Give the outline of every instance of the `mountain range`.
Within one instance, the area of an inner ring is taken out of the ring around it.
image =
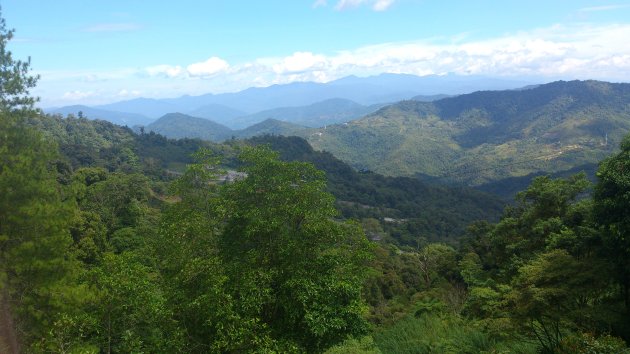
[[[350,100],[338,98],[333,98],[327,100],[311,104],[306,106],[290,107],[282,107],[263,111],[253,114],[236,118],[232,120],[231,125],[226,122],[224,124],[236,128],[244,128],[268,119],[274,119],[304,126],[311,127],[323,127],[328,125],[341,123],[360,118],[381,108],[388,104],[373,104],[368,106],[362,105]]]
[[[246,128],[234,130],[226,126],[207,119],[191,116],[180,113],[169,113],[143,128],[148,132],[152,131],[170,138],[178,139],[181,138],[196,138],[216,142],[220,142],[232,138],[247,138],[259,135],[280,135],[284,136],[301,135],[305,135],[309,128],[291,123],[270,118],[252,125]]]
[[[315,149],[328,151],[360,170],[369,170],[392,176],[413,176],[440,182],[457,183],[479,186],[509,178],[526,184],[529,176],[542,173],[559,173],[584,169],[592,172],[596,163],[615,149],[622,137],[630,131],[630,84],[617,84],[595,81],[559,81],[548,84],[532,86],[518,90],[482,91],[426,102],[408,100],[385,106],[362,118],[348,122],[312,128],[270,119],[246,129],[232,130],[207,122],[205,126],[196,123],[203,119],[188,119],[188,133],[179,136],[176,128],[167,129],[151,124],[147,128],[170,137],[198,137],[218,141],[232,137],[244,138],[264,134],[300,136],[306,138]],[[166,122],[171,118],[167,116],[159,119]],[[496,187],[488,186],[488,191]]]
[[[613,151],[630,128],[630,84],[619,84],[595,81],[560,81],[520,90],[482,91],[430,102],[404,101],[383,108],[361,119],[312,131],[306,138],[315,149],[328,151],[359,169],[372,170],[386,175],[413,176],[477,185],[504,178],[521,177],[542,171],[550,173],[572,170],[581,165],[594,164]]]
[[[172,138],[188,137],[217,141],[233,138],[245,138],[262,134],[302,136],[316,149],[328,151],[360,170],[370,170],[390,176],[413,176],[436,181],[480,186],[506,179],[518,181],[535,174],[577,171],[582,168],[592,171],[597,162],[614,150],[624,135],[630,131],[630,84],[619,84],[596,81],[564,81],[493,91],[481,91],[453,96],[447,94],[427,96],[409,95],[408,86],[418,78],[404,75],[380,75],[383,86],[391,88],[394,82],[402,83],[398,92],[407,92],[408,99],[390,105],[382,104],[365,105],[346,98],[332,98],[301,106],[288,106],[265,110],[252,114],[218,103],[211,103],[194,109],[200,116],[180,113],[166,114],[145,128]],[[247,90],[244,97],[257,92],[276,99],[278,92],[290,92],[291,88],[306,91],[308,87],[339,86],[352,87],[363,82],[369,90],[368,79],[350,77],[327,84],[302,83]],[[146,120],[147,116],[114,111],[119,121]],[[143,100],[133,102],[157,102],[156,108],[175,107],[176,100]],[[100,110],[78,105],[85,115],[104,114]],[[209,120],[206,116],[219,110],[223,119]],[[189,97],[181,98],[190,102],[199,101],[200,97]]]
[[[210,94],[161,99],[139,98],[86,108],[79,109],[88,117],[108,120],[117,124],[132,125],[146,125],[150,122],[169,113],[182,113],[197,117],[209,119],[235,129],[241,129],[269,118],[287,121],[308,126],[322,126],[344,120],[356,119],[377,109],[381,105],[406,99],[413,99],[427,101],[442,98],[446,95],[455,95],[485,89],[515,89],[531,83],[527,81],[496,79],[479,76],[436,75],[420,76],[401,74],[382,74],[377,76],[365,77],[350,76],[326,83],[304,82],[281,84],[258,88],[250,88],[236,93]],[[48,113],[77,114],[77,107],[70,106],[54,109],[47,109]],[[131,119],[118,119],[121,114],[137,118]]]
[[[105,120],[118,125],[125,126],[144,126],[155,120],[145,115],[138,113],[122,112],[107,110],[81,105],[74,105],[54,109],[46,110],[47,113],[65,116],[69,115],[89,117],[91,119],[96,119]]]

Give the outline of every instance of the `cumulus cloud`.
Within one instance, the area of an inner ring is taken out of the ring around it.
[[[327,60],[325,56],[321,55],[316,55],[310,52],[297,52],[292,55],[283,59],[280,63],[273,65],[273,71],[280,74],[287,73],[295,73],[318,69],[325,67]]]
[[[437,74],[482,75],[494,77],[530,77],[538,81],[542,79],[598,79],[612,81],[630,81],[630,47],[626,44],[630,35],[630,24],[593,26],[588,24],[578,24],[571,26],[555,26],[520,32],[482,40],[473,40],[470,36],[424,39],[406,42],[384,43],[329,53],[301,51],[282,57],[262,57],[246,62],[229,64],[216,56],[200,63],[181,63],[177,65],[158,65],[140,69],[118,69],[110,71],[79,71],[41,72],[40,95],[45,98],[48,92],[61,93],[56,99],[65,104],[69,101],[95,101],[106,94],[113,100],[126,95],[130,97],[136,95],[135,89],[142,88],[142,95],[168,97],[184,94],[198,94],[237,91],[250,87],[259,87],[301,81],[327,82],[350,75],[367,76],[386,72],[422,75]],[[68,79],[74,84],[71,92],[66,90]]]
[[[149,76],[160,76],[170,78],[174,78],[182,75],[185,72],[181,66],[163,65],[157,65],[155,66],[147,67],[145,70]]]
[[[231,65],[219,58],[212,57],[203,62],[188,65],[185,70],[180,66],[158,66],[146,69],[151,75],[169,78],[178,77],[185,78],[212,77],[212,84],[217,86],[217,91],[238,90],[253,86],[263,86],[300,81],[324,82],[350,75],[367,76],[385,72],[421,75],[454,73],[464,75],[548,77],[552,79],[563,78],[590,78],[610,80],[630,80],[630,48],[625,44],[630,36],[630,25],[613,25],[601,26],[577,25],[572,27],[555,26],[483,40],[471,40],[469,36],[456,36],[452,38],[431,39],[397,43],[385,43],[325,54],[306,51],[297,52],[285,57],[265,57],[248,62]]]
[[[228,69],[229,65],[226,61],[220,58],[216,57],[211,57],[204,62],[194,63],[187,66],[187,71],[190,76],[195,77],[204,77],[211,76]]]
[[[431,41],[421,41],[402,43],[388,43],[364,47],[328,55],[316,54],[309,52],[298,52],[288,57],[279,59],[272,67],[274,73],[281,75],[320,76],[324,76],[334,78],[352,74],[377,74],[381,72],[409,73],[418,75],[451,73],[462,74],[475,74],[497,76],[516,76],[521,75],[554,76],[569,75],[582,78],[615,78],[610,76],[612,72],[617,72],[620,78],[630,79],[627,68],[630,49],[625,44],[630,35],[630,25],[612,25],[597,27],[565,27],[559,26],[514,34],[487,40],[467,41],[463,40],[447,43]]]

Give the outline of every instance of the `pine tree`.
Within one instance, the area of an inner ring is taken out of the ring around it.
[[[32,344],[46,333],[68,302],[66,297],[72,293],[67,281],[73,267],[67,252],[71,242],[67,223],[73,210],[71,205],[63,201],[52,162],[57,158],[56,147],[47,142],[40,133],[27,125],[26,120],[39,112],[34,108],[35,99],[29,95],[29,89],[35,86],[38,77],[29,76],[29,63],[13,59],[11,53],[7,48],[7,43],[13,36],[13,31],[6,29],[4,19],[0,18],[0,282],[3,286],[3,296],[10,301],[11,307],[17,314],[17,327],[25,344]]]

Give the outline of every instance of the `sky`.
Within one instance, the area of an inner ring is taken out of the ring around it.
[[[348,75],[367,76],[383,73],[403,73],[419,75],[439,75],[450,74],[529,79],[544,82],[560,79],[596,79],[617,82],[630,82],[630,1],[534,0],[525,1],[379,0],[119,0],[0,0],[1,11],[8,27],[17,30],[9,48],[17,59],[31,58],[32,73],[40,75],[38,86],[31,93],[40,97],[42,107],[82,104],[94,105],[141,97],[162,98],[238,91],[250,87],[261,87],[298,81],[328,82]]]

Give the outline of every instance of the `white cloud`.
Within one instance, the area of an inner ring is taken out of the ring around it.
[[[229,65],[226,61],[220,58],[216,57],[211,57],[204,62],[194,63],[187,66],[187,71],[190,76],[197,77],[204,77],[211,76],[228,69]]]
[[[335,9],[340,10],[344,10],[357,7],[362,4],[366,2],[366,0],[339,0],[335,6]]]
[[[147,67],[145,70],[149,76],[160,76],[169,78],[173,78],[183,75],[184,71],[182,67],[178,65],[177,66],[165,65],[157,65],[155,66]]]
[[[320,69],[326,66],[326,58],[322,55],[316,55],[310,52],[297,52],[292,55],[283,59],[280,63],[273,65],[273,69],[277,74],[303,72],[303,71]]]
[[[95,96],[95,92],[91,91],[86,91],[75,90],[73,91],[69,91],[64,93],[62,97],[65,100],[73,101],[80,100],[88,98]]]
[[[327,0],[317,0],[312,4],[313,8],[323,7],[327,6]]]
[[[259,87],[301,81],[326,82],[349,75],[368,76],[386,72],[422,75],[451,73],[463,75],[475,74],[496,77],[529,77],[537,79],[598,79],[612,81],[630,81],[630,47],[626,44],[630,35],[630,24],[597,26],[586,24],[577,24],[573,26],[555,26],[520,32],[483,40],[472,40],[470,36],[437,38],[405,42],[384,43],[329,53],[302,51],[283,57],[262,57],[246,62],[230,64],[216,56],[199,63],[172,65],[159,65],[141,69],[124,68],[108,71],[84,71],[35,72],[42,75],[38,89],[43,99],[51,102],[50,96],[65,104],[69,99],[85,102],[107,96],[113,100],[124,94],[133,95],[139,88],[146,97],[171,97],[184,94],[232,92],[255,86]],[[197,80],[210,76],[213,80]],[[69,82],[73,90],[68,90]]]
[[[383,11],[388,9],[394,2],[394,0],[379,0],[375,1],[372,7],[374,11]]]

